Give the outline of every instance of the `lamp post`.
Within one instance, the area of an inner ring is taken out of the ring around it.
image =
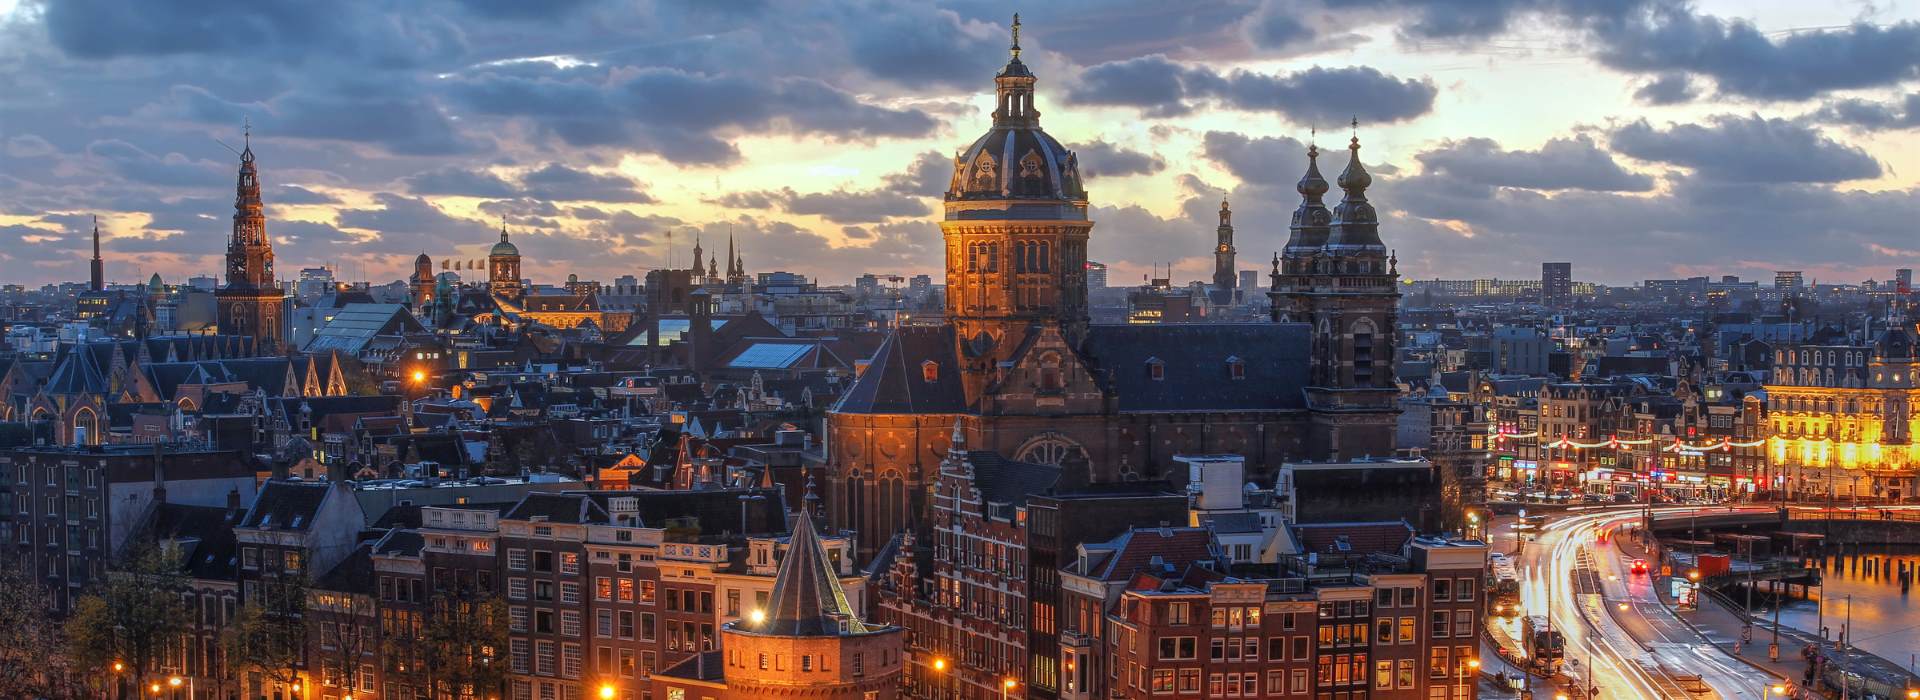
[[[1012,678],[1004,678],[1001,683],[1001,700],[1008,700],[1010,692],[1013,688],[1018,686],[1018,681]]]

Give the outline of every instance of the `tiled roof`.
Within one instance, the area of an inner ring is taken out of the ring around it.
[[[960,413],[967,410],[965,394],[961,382],[951,326],[926,327],[908,326],[895,329],[881,345],[869,364],[843,396],[834,411],[842,413],[887,414]],[[933,381],[927,381],[926,362],[933,362]]]
[[[1404,521],[1383,523],[1329,523],[1300,525],[1294,526],[1304,552],[1312,553],[1370,554],[1375,553],[1398,554],[1414,533],[1413,527]]]
[[[1203,528],[1138,528],[1127,531],[1109,543],[1114,552],[1088,574],[1102,581],[1115,582],[1130,580],[1137,572],[1160,575],[1181,569],[1191,563],[1218,559],[1212,533]],[[1153,565],[1156,559],[1168,566],[1155,571]]]

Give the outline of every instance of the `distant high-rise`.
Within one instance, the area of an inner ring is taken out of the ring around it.
[[[1086,277],[1088,287],[1092,289],[1103,289],[1108,287],[1108,266],[1102,262],[1087,261],[1086,266]]]
[[[265,230],[266,222],[253,152],[248,144],[241,154],[232,231],[227,251],[227,283],[215,293],[219,333],[254,337],[256,351],[265,354],[277,352],[281,339],[284,296],[274,277],[272,246]]]
[[[1776,290],[1786,291],[1803,289],[1804,285],[1803,271],[1776,271],[1774,285]]]
[[[1542,305],[1549,308],[1565,308],[1572,305],[1573,297],[1572,262],[1542,262],[1541,301]]]
[[[1901,295],[1907,295],[1912,293],[1912,286],[1913,270],[1910,268],[1900,268],[1895,270],[1895,292]]]

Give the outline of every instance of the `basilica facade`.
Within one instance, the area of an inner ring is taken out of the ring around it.
[[[855,530],[863,558],[909,527],[926,528],[930,492],[955,434],[973,450],[992,451],[1018,462],[1060,467],[1062,486],[1098,482],[1186,478],[1175,472],[1174,455],[1212,452],[1245,455],[1250,479],[1269,479],[1283,461],[1391,455],[1395,414],[1392,333],[1397,298],[1393,260],[1380,241],[1356,138],[1339,184],[1344,200],[1331,210],[1320,199],[1331,188],[1317,170],[1317,152],[1310,151],[1288,247],[1274,262],[1272,297],[1277,311],[1270,323],[1133,325],[1090,325],[1087,304],[1087,248],[1095,229],[1076,154],[1042,130],[1035,100],[1037,78],[1020,59],[1016,32],[1012,58],[998,74],[991,128],[956,156],[945,201],[946,319],[938,325],[896,328],[826,419],[827,496],[834,527]]]

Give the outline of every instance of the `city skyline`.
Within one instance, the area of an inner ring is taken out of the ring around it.
[[[1920,26],[1904,8],[1644,1],[1595,12],[1520,1],[1463,9],[1399,1],[1337,11],[1316,3],[1215,3],[1177,9],[990,4],[756,8],[736,12],[575,2],[528,7],[439,2],[400,13],[368,3],[329,12],[0,2],[0,83],[24,99],[1,105],[0,228],[12,283],[84,280],[92,215],[100,214],[110,282],[217,272],[230,208],[224,194],[243,123],[252,123],[272,238],[284,272],[327,263],[375,283],[404,278],[413,255],[480,259],[504,217],[537,280],[610,279],[689,260],[695,231],[711,244],[734,232],[751,271],[788,270],[843,284],[859,273],[937,273],[937,206],[954,147],[988,110],[986,91],[1012,11],[1024,10],[1042,120],[1084,163],[1097,231],[1087,251],[1122,285],[1168,261],[1176,279],[1208,279],[1219,200],[1234,203],[1242,264],[1256,267],[1283,243],[1297,165],[1316,125],[1321,146],[1340,147],[1357,117],[1408,278],[1536,277],[1540,260],[1574,260],[1576,279],[1610,283],[1722,273],[1764,279],[1775,269],[1804,269],[1811,280],[1855,282],[1915,263],[1905,222],[1914,219],[1912,138],[1920,103],[1904,94],[1920,61]]]

